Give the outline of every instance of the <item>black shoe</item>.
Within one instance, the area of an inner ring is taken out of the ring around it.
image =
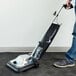
[[[71,62],[65,59],[66,60],[62,60],[54,63],[53,65],[56,67],[63,68],[67,67],[71,67],[75,66],[75,63],[73,62]]]

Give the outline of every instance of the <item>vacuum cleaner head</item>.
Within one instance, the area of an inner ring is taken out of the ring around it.
[[[29,69],[34,67],[38,67],[39,65],[37,61],[38,60],[33,59],[30,55],[24,54],[25,55],[20,55],[14,59],[9,61],[7,64],[7,66],[16,72],[21,72]]]

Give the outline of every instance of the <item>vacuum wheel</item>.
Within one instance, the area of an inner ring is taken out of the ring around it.
[[[34,59],[33,60],[34,64],[34,68],[38,68],[39,67],[39,63],[38,60]]]

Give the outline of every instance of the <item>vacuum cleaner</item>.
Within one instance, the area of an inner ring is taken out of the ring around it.
[[[38,67],[39,65],[39,61],[46,51],[52,42],[59,29],[60,25],[59,23],[55,22],[55,21],[59,15],[59,14],[63,7],[67,8],[66,7],[66,5],[63,5],[57,13],[55,10],[54,14],[55,18],[53,19],[52,23],[45,34],[41,41],[39,41],[38,45],[37,45],[31,54],[23,54],[18,56],[14,59],[10,60],[6,65],[10,68],[16,72],[20,72],[25,71],[34,67]],[[72,5],[71,6],[72,8]]]

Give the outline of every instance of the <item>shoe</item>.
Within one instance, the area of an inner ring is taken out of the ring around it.
[[[62,68],[71,67],[75,66],[75,62],[71,62],[66,59],[64,60],[63,60],[56,62],[53,64],[55,67]]]

